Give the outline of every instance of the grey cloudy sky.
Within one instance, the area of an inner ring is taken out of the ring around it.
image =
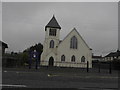
[[[118,3],[116,2],[84,2],[86,3],[80,2],[75,3],[71,2],[55,3],[31,2],[33,3],[27,2],[28,3],[22,2],[17,3],[9,2],[11,3],[5,2],[3,2],[2,7],[2,24],[3,28],[2,33],[2,38],[7,44],[8,42],[9,47],[8,51],[22,51],[27,48],[39,42],[43,43],[45,35],[45,31],[44,28],[46,24],[47,24],[54,14],[56,18],[62,29],[60,33],[60,39],[62,39],[75,27],[86,42],[89,46],[91,48],[92,48],[94,53],[99,54],[105,54],[111,51],[115,51],[118,47]]]

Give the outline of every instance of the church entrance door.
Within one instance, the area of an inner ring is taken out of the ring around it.
[[[49,59],[49,66],[54,66],[54,59],[55,58],[51,57]]]

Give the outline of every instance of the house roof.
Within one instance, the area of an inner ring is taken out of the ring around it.
[[[112,57],[116,56],[116,53],[114,52],[112,52],[107,55],[104,57]]]
[[[3,44],[1,45],[6,47],[4,48],[8,48],[8,45],[5,43],[1,41],[0,40],[0,44]]]
[[[52,18],[47,25],[46,24],[45,28],[49,27],[56,28],[62,29],[61,28],[56,19],[54,15],[53,16]]]
[[[120,56],[120,51],[118,49],[117,52],[118,56]]]
[[[106,57],[113,57],[120,56],[120,51],[118,49],[116,52],[112,52],[105,56]]]

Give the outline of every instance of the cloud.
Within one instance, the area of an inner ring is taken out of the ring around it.
[[[98,50],[101,54],[102,50],[104,50],[117,49],[117,42],[118,44],[117,37],[118,37],[117,33],[118,29],[117,30],[118,24],[118,6],[117,2],[109,3],[103,3],[97,2],[99,3],[92,2],[88,3],[65,3],[67,2],[59,3],[45,3],[41,2],[37,3],[24,3],[26,2],[18,3],[13,2],[15,3],[4,2],[3,5],[2,9],[3,13],[3,23],[2,21],[3,27],[3,40],[8,43],[10,47],[9,48],[10,51],[21,51],[30,46],[35,44],[39,42],[43,43],[45,35],[45,31],[44,28],[45,26],[49,21],[54,13],[59,24],[61,25],[62,29],[60,33],[60,39],[62,39],[75,27],[76,27],[78,31],[88,44],[93,50],[94,51]]]

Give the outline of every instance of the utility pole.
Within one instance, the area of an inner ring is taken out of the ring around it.
[[[87,72],[89,72],[89,62],[87,60]]]

